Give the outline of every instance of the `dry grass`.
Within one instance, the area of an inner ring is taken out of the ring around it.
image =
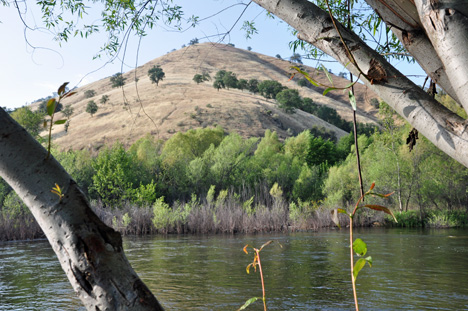
[[[208,72],[213,78],[217,71],[222,69],[233,71],[240,78],[248,79],[255,78],[259,80],[273,79],[290,88],[297,88],[303,97],[310,97],[317,103],[335,108],[344,119],[351,120],[351,110],[347,101],[347,95],[338,90],[333,96],[322,97],[320,89],[300,88],[293,80],[289,82],[291,62],[224,45],[214,45],[206,43],[188,47],[165,55],[123,75],[127,80],[123,89],[111,87],[110,77],[77,89],[77,94],[65,100],[63,104],[72,104],[75,110],[68,133],[64,133],[64,127],[60,125],[54,128],[54,142],[61,150],[76,149],[98,149],[103,145],[119,141],[128,145],[149,133],[161,139],[167,139],[176,131],[183,131],[192,128],[220,125],[228,131],[236,131],[245,137],[262,136],[266,129],[277,131],[281,139],[289,136],[288,132],[298,133],[315,125],[322,126],[335,132],[339,138],[346,133],[315,117],[301,111],[291,115],[286,114],[277,108],[273,100],[265,100],[263,97],[235,89],[218,91],[212,87],[212,82],[207,82],[197,85],[192,79],[196,73]],[[358,121],[367,123],[376,121],[372,115],[375,111],[368,102],[374,96],[362,85],[356,85],[356,91],[360,107],[369,112],[359,112]],[[160,65],[166,73],[166,78],[157,86],[151,83],[147,75],[148,70],[154,65]],[[85,112],[86,106],[91,99],[98,103],[99,109],[94,117]],[[335,85],[345,85],[350,81],[334,76]],[[316,79],[328,84],[327,79],[323,73],[315,73]],[[85,99],[84,92],[91,89],[96,91],[96,96]],[[100,104],[99,100],[104,95],[110,96],[107,104]],[[314,72],[314,68],[306,68],[310,72]],[[201,109],[195,113],[196,105]],[[139,79],[136,86],[135,76]]]

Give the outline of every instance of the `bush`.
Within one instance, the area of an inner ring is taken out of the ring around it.
[[[85,98],[90,98],[95,96],[96,94],[95,90],[89,89],[91,90],[86,90],[84,93]]]
[[[86,112],[88,112],[93,117],[94,114],[98,111],[98,107],[96,103],[93,101],[89,101],[86,108]]]
[[[119,87],[121,87],[125,85],[126,78],[123,77],[122,73],[119,72],[119,73],[114,74],[110,79],[112,87],[114,88]]]

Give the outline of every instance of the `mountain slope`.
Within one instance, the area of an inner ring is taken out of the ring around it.
[[[279,137],[284,138],[315,126],[322,127],[335,133],[337,137],[344,136],[345,132],[312,115],[299,110],[293,114],[287,114],[277,108],[274,100],[267,100],[261,96],[234,89],[217,91],[210,81],[197,85],[192,79],[196,73],[208,72],[213,78],[218,70],[224,69],[236,73],[239,78],[265,80],[269,79],[278,81],[285,86],[298,89],[302,97],[311,97],[316,103],[334,108],[344,119],[351,120],[352,112],[345,95],[338,91],[333,98],[321,96],[321,90],[298,86],[294,80],[289,81],[290,75],[290,62],[225,45],[215,45],[206,43],[189,47],[169,53],[131,71],[125,73],[126,83],[123,88],[112,88],[109,77],[77,89],[77,93],[64,101],[64,105],[71,104],[74,110],[69,129],[67,134],[62,125],[55,126],[53,132],[54,142],[61,150],[90,148],[98,149],[103,145],[119,141],[127,145],[149,133],[161,139],[166,139],[176,132],[195,128],[219,125],[228,132],[235,131],[246,137],[262,136],[266,129],[278,132]],[[146,72],[155,65],[160,65],[165,73],[165,79],[157,86],[150,81]],[[356,92],[358,100],[368,111],[373,112],[367,100],[376,96],[369,93],[363,85],[356,85]],[[87,104],[91,99],[99,105],[99,110],[93,117],[85,112]],[[358,121],[363,123],[376,122],[371,113],[359,112]],[[346,85],[350,81],[334,76],[335,85]],[[329,83],[324,74],[317,71],[314,76],[325,83]],[[91,98],[85,98],[84,92],[88,90],[94,90],[97,94]],[[104,95],[110,96],[107,104],[100,104],[100,98]],[[316,69],[304,66],[307,71],[311,73]]]

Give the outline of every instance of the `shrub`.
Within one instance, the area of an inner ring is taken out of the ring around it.
[[[98,111],[98,107],[96,103],[93,101],[89,101],[86,108],[86,112],[88,112],[93,117],[94,114]]]
[[[119,73],[114,74],[110,79],[112,87],[114,88],[119,87],[121,87],[125,85],[125,80],[127,79],[123,77],[122,73],[119,72]]]
[[[91,90],[86,90],[84,93],[85,98],[90,98],[95,96],[96,94],[95,90],[89,89]]]

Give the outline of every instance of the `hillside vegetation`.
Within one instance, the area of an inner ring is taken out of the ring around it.
[[[79,149],[99,149],[103,146],[119,141],[127,147],[146,134],[150,134],[156,138],[166,140],[177,132],[212,126],[220,126],[227,132],[236,132],[245,137],[262,137],[267,129],[277,132],[281,140],[314,127],[322,128],[334,133],[338,139],[347,133],[308,113],[298,110],[294,114],[289,114],[278,108],[274,99],[266,99],[260,95],[236,89],[217,89],[213,87],[213,80],[198,84],[192,80],[195,74],[207,73],[212,77],[220,70],[232,71],[240,79],[274,80],[289,88],[297,89],[302,97],[311,98],[316,104],[331,107],[345,120],[351,120],[352,114],[346,95],[339,90],[322,97],[322,89],[313,87],[301,87],[295,82],[302,77],[297,76],[291,81],[291,62],[226,45],[205,43],[194,45],[169,53],[122,75],[126,80],[123,88],[113,88],[110,77],[76,89],[77,94],[65,100],[64,105],[70,104],[74,110],[67,133],[63,126],[55,126],[53,133],[54,142],[60,150]],[[359,105],[358,121],[364,123],[375,123],[375,108],[370,105],[371,99],[378,97],[362,85],[356,85],[356,94]],[[147,72],[154,66],[159,66],[165,71],[165,78],[157,84],[151,83]],[[311,67],[303,66],[306,71],[325,84],[330,84],[324,73]],[[92,115],[85,111],[90,100],[98,104],[98,111]],[[346,86],[350,81],[333,75],[335,86]],[[107,99],[106,103],[100,102],[104,95]]]

